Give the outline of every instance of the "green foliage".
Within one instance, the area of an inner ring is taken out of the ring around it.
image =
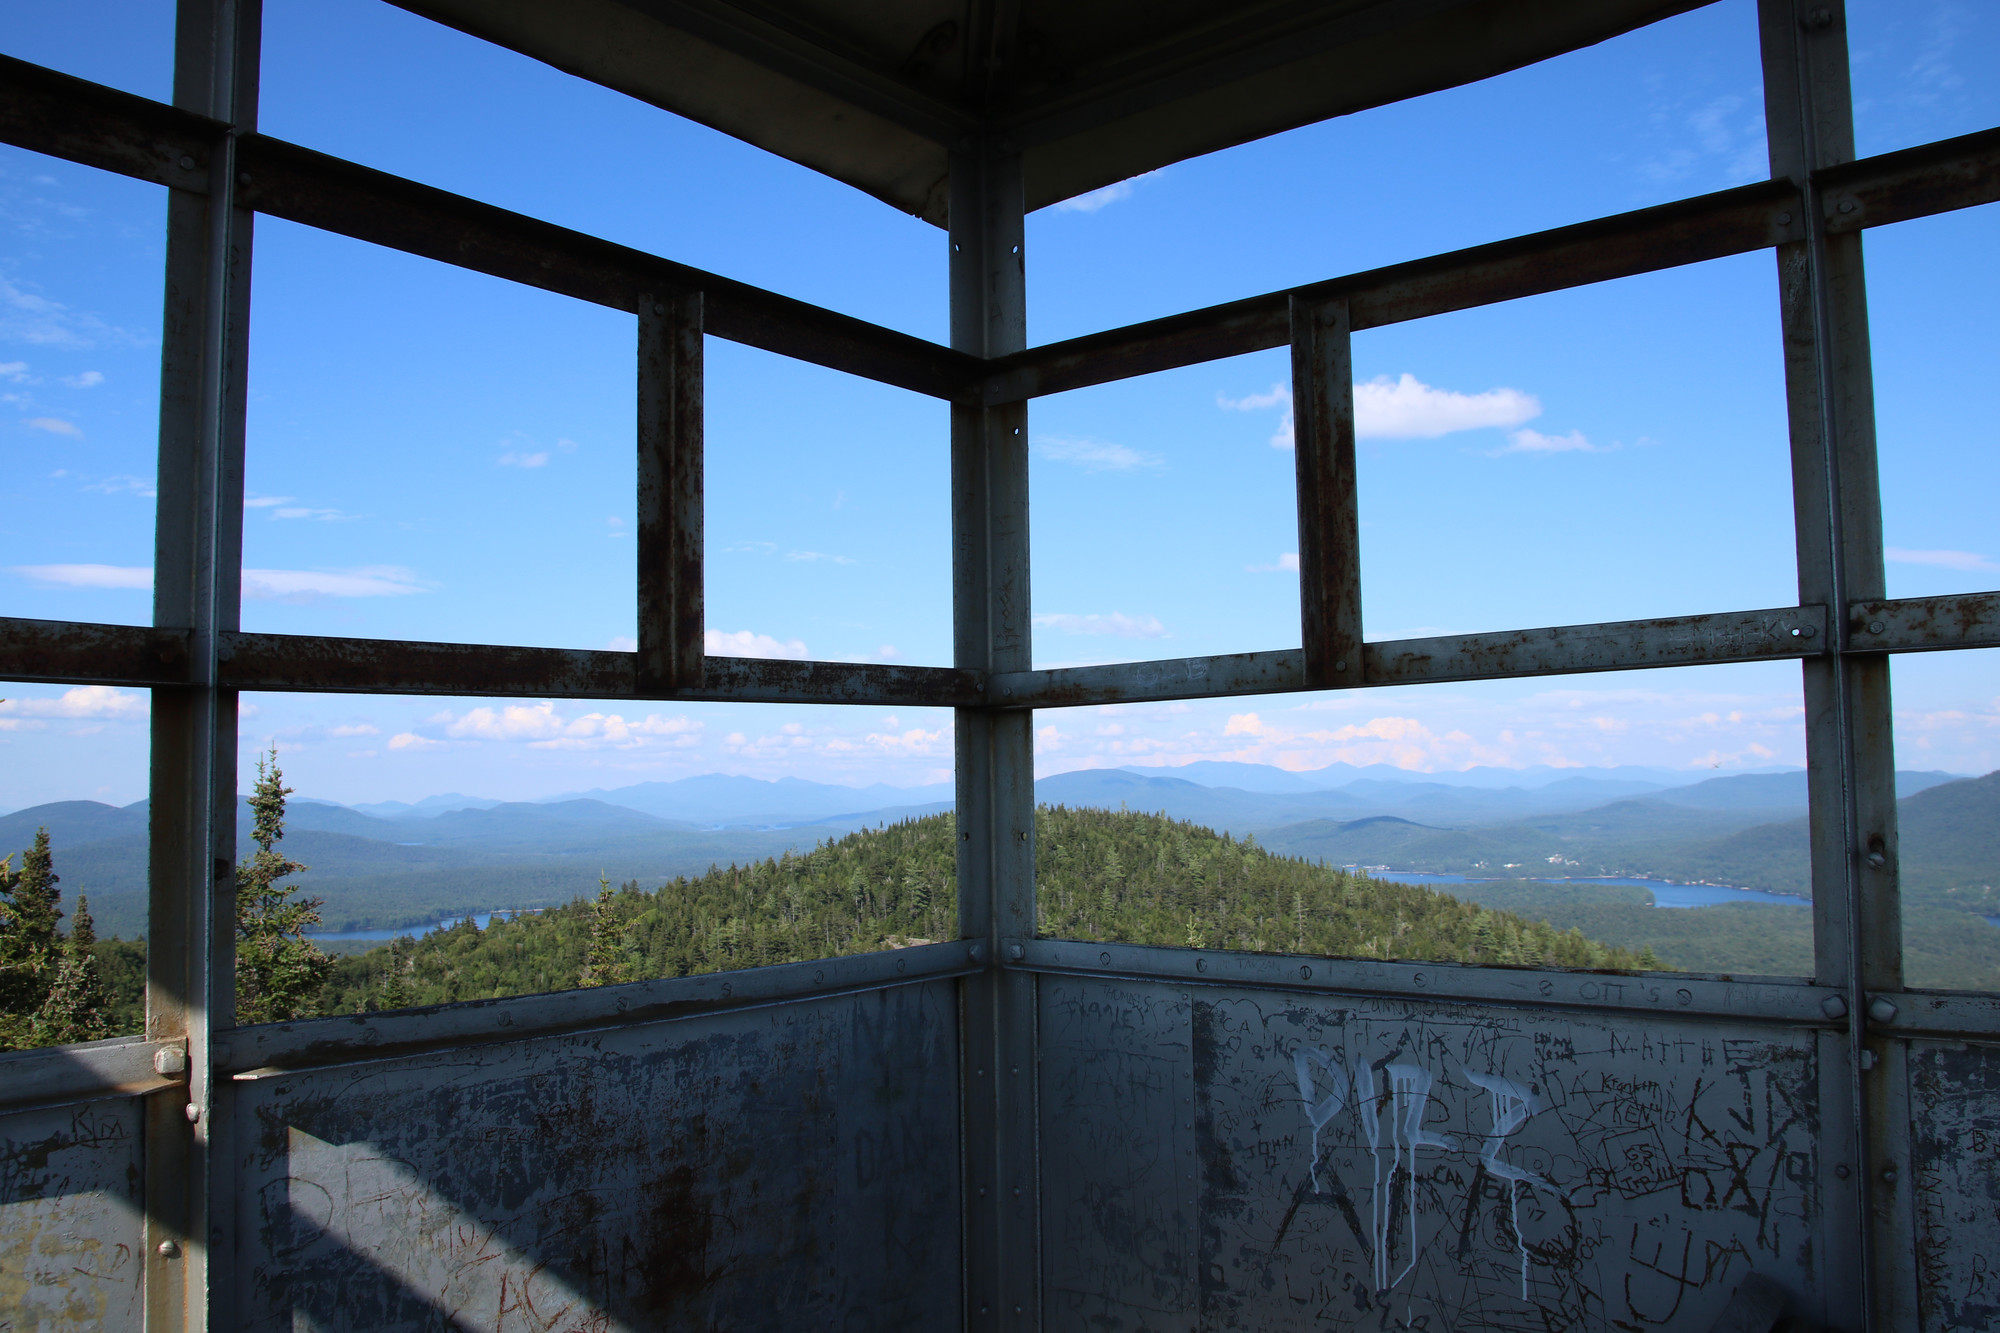
[[[80,896],[67,939],[57,929],[61,918],[59,881],[46,828],[40,828],[18,871],[12,869],[12,855],[0,859],[0,1049],[24,1049],[100,1039],[113,1033],[105,990],[98,972],[95,933],[86,898]]]
[[[631,880],[616,890],[602,878],[596,897],[478,928],[470,922],[335,961],[323,1011],[352,1012],[570,989],[628,979],[671,977],[879,950],[955,937],[955,822],[948,813],[863,831],[805,852],[679,878],[650,893]],[[1636,969],[1641,956],[1505,912],[1492,911],[1425,889],[1344,874],[1161,816],[1054,808],[1038,812],[1040,910],[1047,935],[1151,944],[1521,965]]]
[[[237,1022],[246,1025],[305,1017],[315,1012],[315,1001],[332,967],[332,960],[304,937],[306,927],[320,923],[320,898],[301,896],[297,885],[282,882],[308,869],[274,849],[284,835],[285,799],[291,790],[283,786],[274,746],[268,758],[259,756],[257,781],[249,802],[253,815],[252,840],[257,850],[238,864],[236,886],[236,944]]]

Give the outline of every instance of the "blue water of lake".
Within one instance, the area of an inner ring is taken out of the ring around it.
[[[1810,901],[1801,897],[1717,885],[1685,884],[1657,880],[1606,876],[1591,878],[1536,878],[1528,882],[1552,884],[1596,884],[1643,887],[1652,891],[1656,907],[1683,908],[1743,902],[1806,906]],[[1474,878],[1463,875],[1386,870],[1370,872],[1377,878],[1418,885],[1442,885],[1496,882],[1489,878]]]
[[[469,918],[479,929],[485,929],[496,916],[503,921],[522,912],[498,912],[478,913],[468,917],[450,917],[425,926],[377,930],[330,932],[308,932],[308,937],[314,940],[335,941],[388,941],[403,937],[420,937],[436,931],[448,929]]]

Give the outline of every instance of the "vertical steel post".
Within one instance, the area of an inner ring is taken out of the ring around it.
[[[641,296],[639,306],[637,524],[637,680],[640,695],[662,696],[702,684],[704,647],[703,344],[701,293],[670,297]]]
[[[1313,304],[1293,297],[1290,311],[1302,644],[1308,683],[1321,688],[1362,684],[1362,624],[1350,315],[1345,299]]]
[[[966,1328],[1016,1331],[1040,1326],[1035,1006],[1036,984],[1032,974],[999,970],[998,951],[1007,937],[1031,937],[1035,929],[1032,710],[964,708],[955,711],[960,934],[985,942],[987,970],[963,983],[962,1068]],[[1026,405],[955,405],[951,411],[955,662],[983,672],[1027,670],[1031,665]],[[1020,159],[981,151],[954,155],[950,180],[951,320],[952,346],[979,356],[997,356],[1025,346],[1024,211]]]
[[[220,635],[239,626],[245,393],[252,214],[235,207],[234,133],[254,128],[260,24],[257,0],[181,0],[177,14],[174,103],[235,127],[212,150],[207,193],[169,192],[156,521],[155,624],[192,629],[188,686],[155,690],[151,709],[150,836],[147,1030],[155,1040],[187,1042],[189,1085],[148,1099],[145,1145],[145,1308],[149,1330],[229,1327],[227,1255],[231,1244],[224,1138],[228,1108],[211,1076],[212,1033],[233,1026],[237,712],[235,693],[218,687]]]
[[[1760,26],[1772,172],[1800,187],[1807,238],[1777,248],[1793,465],[1800,600],[1832,608],[1830,653],[1802,663],[1807,739],[1817,980],[1846,989],[1848,1030],[1820,1044],[1825,1319],[1840,1327],[1903,1328],[1914,1324],[1914,1215],[1910,1183],[1905,1045],[1869,1031],[1870,992],[1901,988],[1902,944],[1897,876],[1894,756],[1887,655],[1867,653],[1867,631],[1848,614],[1852,603],[1886,596],[1869,341],[1860,233],[1828,234],[1828,217],[1855,203],[1823,195],[1810,174],[1855,156],[1844,6],[1839,0],[1760,0]]]

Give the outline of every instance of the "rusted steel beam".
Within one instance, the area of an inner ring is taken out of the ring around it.
[[[1858,652],[1901,652],[1964,648],[2000,647],[2000,591],[1891,600],[1857,602],[1850,605],[1849,623],[1852,629],[1848,650]]]
[[[948,348],[620,245],[266,137],[251,135],[240,141],[241,201],[261,212],[609,307],[636,312],[641,295],[704,293],[705,331],[716,336],[935,397],[951,399],[971,393],[979,363]]]
[[[0,56],[0,142],[157,184],[197,193],[208,192],[210,153],[226,134],[229,126],[213,119],[9,57]]]
[[[1805,238],[1803,204],[1789,181],[1774,180],[1197,310],[1027,350],[995,362],[985,395],[992,404],[1037,396],[1286,345],[1290,299],[1322,301],[1344,296],[1351,304],[1353,329],[1359,330],[1743,253]],[[1812,177],[1828,206],[1831,231],[1873,226],[2000,200],[2000,130],[1990,130],[1824,169]]]
[[[110,1097],[143,1095],[186,1083],[185,1042],[157,1042],[134,1036],[77,1045],[29,1050],[0,1054],[0,1110],[12,1111],[30,1106],[66,1104]]]
[[[1290,309],[1301,632],[1306,678],[1314,688],[1349,687],[1363,683],[1362,599],[1349,308],[1343,299],[1315,303],[1294,297]]]
[[[236,140],[237,204],[351,237],[618,309],[636,312],[642,293],[706,293],[708,333],[934,397],[958,400],[974,393],[981,366],[976,359],[942,346],[620,245],[257,134],[245,133]],[[206,193],[211,151],[229,134],[227,124],[10,58],[0,57],[0,141],[155,183]]]
[[[1903,1037],[1921,1036],[1926,1038],[1993,1041],[2000,1038],[2000,995],[1971,993],[1946,994],[1923,992],[1871,992],[1863,1015],[1870,1029]]]
[[[1812,606],[1382,642],[1362,646],[1362,686],[1381,686],[1578,673],[1811,656],[1824,652],[1827,639],[1825,608]],[[1001,674],[991,677],[988,698],[1001,707],[1053,707],[1293,692],[1324,688],[1309,681],[1302,650],[1282,651]]]
[[[138,686],[186,682],[190,632],[139,626],[10,618],[0,618],[0,679],[69,684],[124,684]]]
[[[1366,959],[1252,953],[1049,939],[1006,940],[1001,953],[1001,966],[1025,971],[1347,995],[1387,996],[1415,1002],[1573,1010],[1821,1026],[1841,1024],[1822,1007],[1839,990],[1791,980],[1660,973],[1627,973],[1377,961]]]
[[[1364,648],[1367,685],[1387,685],[1560,674],[1815,656],[1824,651],[1829,640],[1825,607],[1805,606],[1377,643]]]
[[[984,942],[954,941],[836,958],[560,992],[239,1028],[213,1049],[215,1071],[243,1081],[297,1069],[369,1061],[551,1035],[670,1021],[772,1004],[808,1002],[822,997],[962,976],[981,967],[985,958]]]
[[[2000,127],[1825,168],[1814,174],[1828,234],[1837,234],[2000,201]]]
[[[1766,182],[1249,298],[1031,349],[995,362],[986,388],[988,402],[1014,401],[1287,345],[1290,306],[1293,299],[1316,303],[1346,298],[1354,331],[1756,250],[1802,234],[1797,191],[1787,182]]]
[[[637,684],[644,694],[670,694],[702,685],[704,655],[703,316],[700,292],[674,298],[642,299],[639,312],[637,470]]]
[[[704,684],[665,696],[639,691],[636,654],[623,652],[242,633],[224,636],[223,685],[241,690],[531,697],[738,702],[841,703],[904,706],[953,706],[982,700],[977,674],[952,668],[709,657],[704,660]]]

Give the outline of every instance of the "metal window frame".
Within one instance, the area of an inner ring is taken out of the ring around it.
[[[148,1326],[229,1326],[223,1237],[230,1084],[277,1069],[349,1063],[946,977],[961,977],[967,1327],[1040,1326],[1035,1007],[1040,974],[1097,975],[1536,1008],[1661,1012],[1796,1025],[1820,1034],[1825,1309],[1885,1329],[1915,1318],[1905,1058],[1910,1037],[2000,1038],[2000,996],[1906,991],[1902,980],[1888,663],[1893,653],[2000,647],[2000,592],[1893,600],[1885,598],[1860,234],[1866,228],[2000,200],[2000,128],[1854,160],[1843,5],[1759,0],[1772,180],[1033,348],[1025,345],[1024,208],[1017,143],[966,136],[952,156],[951,346],[945,347],[256,133],[257,0],[180,0],[172,106],[0,56],[0,141],[169,187],[154,627],[0,618],[0,679],[145,687],[153,691],[149,1008],[145,1037],[1,1057],[7,1107],[125,1094],[146,1098]],[[1806,693],[1816,952],[1814,980],[1666,977],[1615,980],[1553,970],[1409,965],[1042,940],[1035,935],[1032,719],[1035,708],[1579,673],[1798,658]],[[232,946],[237,692],[248,690],[953,707],[957,721],[960,941],[924,949],[395,1015],[234,1030]],[[244,404],[251,238],[258,212],[633,313],[638,318],[640,650],[630,653],[242,633],[239,618]],[[1801,591],[1798,606],[1362,644],[1348,341],[1353,331],[1758,250],[1775,254],[1784,334]],[[1025,440],[1031,398],[1282,345],[1294,356],[1303,648],[1062,670],[1032,669]],[[710,334],[924,394],[951,403],[955,665],[910,667],[716,658],[702,652],[701,346]]]

